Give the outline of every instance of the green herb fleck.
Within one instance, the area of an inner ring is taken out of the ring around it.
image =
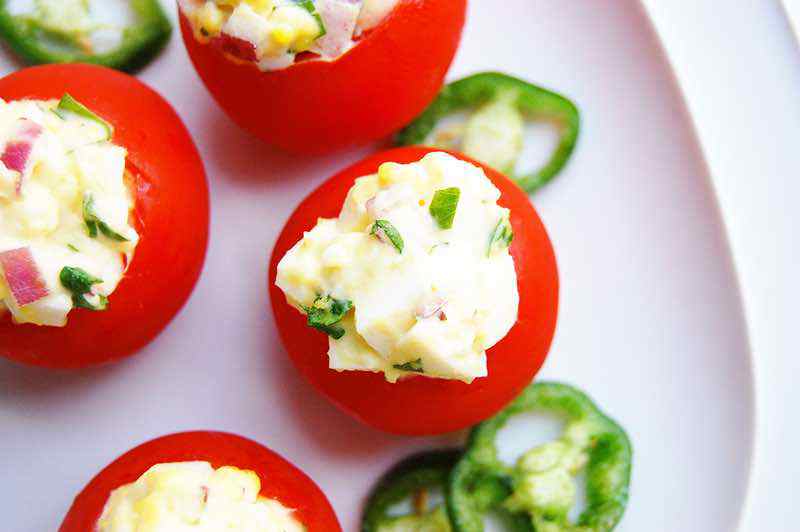
[[[449,229],[452,227],[460,196],[460,189],[455,187],[441,189],[436,191],[430,205],[429,210],[430,214],[434,218],[441,229]]]
[[[84,296],[73,295],[72,302],[73,300],[73,305],[77,308],[84,308],[90,310],[97,311],[101,311],[105,310],[108,306],[108,298],[103,295],[98,295],[99,300],[97,306],[93,305],[86,300]]]
[[[102,282],[102,279],[97,278],[80,268],[67,266],[62,269],[60,273],[60,280],[63,286],[74,293],[82,294],[90,292],[92,286]]]
[[[425,373],[422,364],[422,359],[416,359],[418,360],[411,361],[401,364],[397,364],[393,365],[393,368],[404,371],[410,372],[421,373]]]
[[[61,118],[66,120],[70,114],[73,114],[98,123],[104,127],[106,131],[106,138],[109,139],[113,136],[114,129],[111,125],[74,98],[70,94],[65,93],[60,100],[58,105],[53,112]]]
[[[86,294],[91,293],[91,288],[94,284],[103,283],[102,279],[93,276],[81,268],[67,266],[62,269],[59,276],[61,284],[72,293],[72,299],[73,305],[77,308],[83,308],[98,311],[106,310],[108,304],[107,296],[99,295],[99,304],[93,305],[85,298]]]
[[[319,28],[320,32],[314,39],[319,39],[327,34],[327,29],[321,16],[317,10],[315,4],[312,0],[293,0],[295,4],[304,9],[312,15],[315,19]]]
[[[389,240],[399,253],[402,253],[404,246],[404,242],[402,237],[396,228],[387,220],[375,220],[370,233],[372,235],[380,235],[380,231]]]
[[[88,230],[88,233],[91,238],[96,238],[98,234],[98,229],[105,236],[110,239],[120,242],[127,242],[128,239],[111,229],[106,223],[99,219],[94,209],[94,198],[89,194],[85,194],[83,202],[83,217]]]
[[[71,244],[67,244],[67,246],[70,250],[74,252],[78,252],[80,251],[75,245]]]
[[[513,240],[514,236],[512,227],[508,218],[504,216],[499,221],[492,233],[490,238],[487,256],[491,256],[496,251],[501,249],[508,248]]]
[[[325,333],[337,340],[343,337],[345,333],[344,329],[337,325],[352,307],[352,302],[348,300],[338,300],[327,295],[325,296],[318,296],[311,307],[302,307],[307,315],[307,323],[308,325]]]

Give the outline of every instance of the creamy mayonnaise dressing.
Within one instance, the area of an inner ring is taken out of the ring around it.
[[[10,310],[15,322],[55,326],[65,326],[68,314],[75,306],[97,310],[105,308],[108,298],[116,288],[133,256],[139,237],[128,221],[134,202],[125,180],[126,150],[110,141],[110,127],[86,109],[86,114],[75,113],[76,105],[60,107],[58,101],[21,100],[7,103],[0,100],[0,307]]]
[[[261,481],[255,472],[227,466],[215,470],[208,462],[179,462],[159,464],[152,467],[134,482],[117,488],[111,493],[96,527],[97,532],[303,532],[306,528],[293,516],[293,510],[284,506],[276,500],[260,496]]]
[[[325,60],[334,60],[352,48],[361,34],[379,25],[395,7],[399,0],[179,0],[179,5],[194,29],[195,37],[202,42],[215,41],[229,54],[239,59],[256,63],[263,70],[276,70],[292,65],[298,53],[310,52]]]
[[[338,219],[322,219],[279,261],[276,284],[283,290],[289,303],[308,315],[309,324],[329,333],[329,364],[332,369],[382,372],[391,383],[403,376],[414,374],[469,382],[487,374],[485,351],[503,338],[516,321],[519,300],[515,267],[508,248],[512,237],[508,210],[497,205],[500,193],[480,168],[444,153],[432,153],[413,164],[383,163],[377,174],[358,178],[351,188]]]

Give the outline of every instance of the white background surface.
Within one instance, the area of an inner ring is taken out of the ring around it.
[[[569,172],[535,200],[557,246],[564,288],[559,332],[544,374],[581,383],[631,430],[637,452],[633,499],[622,530],[733,530],[747,466],[750,415],[748,366],[736,292],[713,200],[680,103],[645,20],[633,1],[601,4],[519,0],[503,7],[513,18],[493,18],[488,0],[472,0],[472,18],[452,77],[479,69],[500,68],[523,74],[575,97],[584,107],[584,136]],[[0,504],[14,531],[54,530],[71,498],[98,469],[139,441],[168,432],[202,427],[232,430],[258,439],[292,459],[318,480],[337,508],[345,530],[355,530],[357,504],[369,484],[391,460],[429,442],[381,436],[339,414],[298,379],[277,344],[263,286],[269,249],[286,216],[300,198],[329,172],[368,150],[302,163],[270,151],[236,130],[214,106],[197,80],[176,37],[166,55],[141,75],[173,102],[194,135],[207,163],[213,200],[212,240],[205,273],[189,306],[163,336],[138,357],[114,367],[80,374],[55,374],[0,364],[0,425],[4,432],[0,465],[7,474]],[[781,417],[798,363],[789,356],[789,303],[798,286],[788,284],[790,267],[798,264],[797,248],[785,245],[798,223],[788,217],[798,190],[798,56],[779,7],[772,2],[727,3],[647,1],[683,85],[712,167],[743,284],[759,364],[761,460],[756,468],[752,530],[787,531],[792,490],[778,483],[796,476],[798,463],[785,461],[799,441]]]
[[[797,343],[798,315],[795,304],[800,298],[800,284],[797,274],[800,263],[800,212],[796,200],[800,194],[800,53],[778,0],[767,0],[736,2],[679,0],[668,2],[644,0],[669,53],[678,78],[683,87],[707,157],[713,171],[714,181],[729,233],[744,298],[757,371],[758,411],[757,452],[748,513],[743,530],[778,532],[795,530],[797,499],[793,481],[800,475],[800,431],[795,410],[800,403],[800,389],[795,382],[800,371]],[[800,22],[800,0],[785,0],[788,11]]]

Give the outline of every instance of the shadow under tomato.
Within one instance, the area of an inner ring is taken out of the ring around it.
[[[390,446],[396,445],[403,439],[379,432],[363,424],[339,409],[315,390],[300,374],[295,368],[283,347],[272,351],[273,355],[282,358],[281,364],[275,364],[281,373],[281,381],[286,385],[280,397],[281,407],[290,410],[304,434],[304,441],[321,449],[327,454],[368,456],[384,450]]]
[[[52,395],[59,394],[70,396],[82,389],[92,387],[99,381],[107,378],[127,364],[130,360],[122,360],[112,364],[76,370],[62,370],[25,365],[0,358],[0,402],[34,401],[38,398],[48,398]]]
[[[285,349],[278,343],[278,348],[269,350],[271,356],[278,359],[269,361],[271,365],[279,375],[284,387],[280,396],[278,408],[285,408],[292,412],[299,428],[304,434],[303,442],[308,445],[314,445],[326,454],[341,455],[347,457],[358,456],[364,459],[396,449],[407,449],[410,442],[425,447],[455,446],[463,444],[466,431],[460,431],[438,436],[412,437],[385,433],[369,426],[343,411],[314,388],[301,374],[296,368]],[[275,342],[279,342],[279,335],[271,318],[271,334]],[[308,334],[317,334],[314,330]],[[326,353],[319,353],[325,358]]]
[[[241,184],[261,184],[281,180],[315,179],[326,178],[330,168],[334,166],[335,172],[370,153],[392,146],[391,139],[387,138],[364,146],[351,148],[333,154],[319,155],[294,154],[282,151],[265,143],[239,127],[216,106],[211,106],[202,117],[200,130],[208,132],[205,138],[197,139],[204,144],[205,159],[216,161],[215,168],[210,168],[210,178],[231,180]],[[220,175],[213,175],[213,170],[218,170]]]

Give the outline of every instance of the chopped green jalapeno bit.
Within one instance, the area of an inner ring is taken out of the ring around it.
[[[395,142],[399,145],[425,144],[445,149],[461,151],[510,175],[528,193],[534,192],[547,183],[561,171],[573,153],[580,131],[580,115],[576,106],[563,96],[516,78],[500,73],[488,72],[473,75],[447,85],[425,112],[398,134]],[[558,145],[544,166],[531,173],[517,174],[516,167],[523,146],[524,124],[525,119],[533,121],[546,121],[557,125],[560,133]],[[466,122],[456,127],[438,127],[445,118],[465,111],[472,113]]]
[[[96,122],[104,127],[106,131],[106,141],[112,138],[114,130],[110,123],[104,120],[66,92],[62,97],[54,111],[59,117],[66,120],[70,114],[74,114],[83,118]]]
[[[429,210],[430,214],[436,221],[438,226],[442,229],[448,229],[452,228],[460,197],[460,189],[456,187],[441,189],[436,191],[430,205]]]
[[[417,360],[406,362],[402,364],[397,364],[393,365],[393,368],[403,371],[413,372],[418,373],[424,373],[424,370],[421,359],[417,359]]]
[[[510,513],[514,530],[557,532],[607,532],[613,530],[621,519],[627,503],[633,451],[625,431],[598,409],[591,399],[578,390],[564,384],[541,382],[531,385],[516,399],[496,416],[476,426],[470,434],[467,449],[450,474],[446,498],[449,516],[455,532],[479,532],[484,530],[484,513],[496,505]],[[497,435],[511,417],[530,411],[547,412],[565,418],[566,426],[561,438],[530,450],[521,457],[515,467],[510,467],[499,460],[496,443]],[[587,506],[575,523],[569,522],[568,513],[575,501],[574,476],[584,469],[586,473]],[[503,495],[487,506],[485,486],[492,483],[499,488],[505,486]]]
[[[98,229],[103,235],[112,240],[119,242],[125,242],[129,241],[128,239],[113,230],[104,222],[98,218],[94,210],[94,198],[89,194],[84,196],[83,207],[83,216],[90,238],[96,238],[98,234]]]
[[[144,66],[161,51],[169,39],[172,29],[168,18],[159,0],[130,0],[126,1],[133,22],[114,25],[97,22],[93,17],[93,10],[105,0],[34,0],[32,9],[22,12],[13,8],[13,0],[0,0],[0,35],[16,53],[30,64],[63,63],[93,63],[128,72],[134,71]],[[109,35],[114,35],[115,39],[109,39]]]
[[[503,249],[508,248],[514,239],[513,229],[508,218],[504,216],[498,223],[493,231],[489,241],[488,251],[487,255],[492,256],[497,251]]]
[[[387,239],[396,248],[399,253],[402,253],[404,248],[404,241],[398,230],[387,220],[378,219],[374,222],[370,234],[378,236],[382,240]]]
[[[73,305],[77,308],[84,308],[89,310],[98,311],[102,311],[107,309],[108,305],[108,298],[102,294],[97,296],[98,301],[97,304],[93,304],[86,300],[85,296],[79,296],[73,295],[72,302],[73,300]]]
[[[86,298],[87,293],[91,295],[91,289],[94,284],[103,283],[102,279],[93,276],[81,268],[73,267],[64,267],[61,271],[59,277],[61,284],[72,293],[72,299],[73,305],[77,308],[83,308],[96,311],[106,310],[108,304],[108,300],[106,296],[100,295],[94,296],[99,301],[95,304],[90,303]]]
[[[327,296],[318,296],[311,307],[302,307],[307,315],[307,324],[311,327],[315,328],[327,334],[337,340],[342,338],[346,331],[341,327],[337,325],[352,307],[352,302],[348,300],[338,300],[326,295]]]
[[[83,294],[91,291],[92,285],[101,283],[102,279],[96,278],[81,268],[73,267],[64,267],[60,273],[60,280],[63,286],[74,293]]]
[[[427,493],[433,489],[444,491],[449,473],[461,454],[461,450],[441,450],[420,453],[409,457],[396,464],[373,488],[368,499],[362,519],[361,532],[401,532],[405,531],[450,532],[451,528],[445,509],[441,505],[428,509]],[[390,508],[408,499],[412,500],[413,513],[405,515],[390,515]]]
[[[327,29],[321,16],[317,10],[316,6],[312,0],[293,0],[295,4],[296,4],[303,8],[316,18],[315,19],[319,28],[319,33],[314,39],[319,39],[327,34]]]

